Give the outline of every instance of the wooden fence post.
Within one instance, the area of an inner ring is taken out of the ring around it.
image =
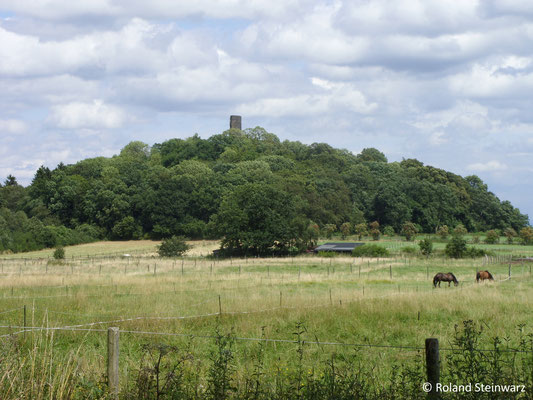
[[[119,327],[109,327],[108,330],[108,339],[107,343],[108,351],[107,370],[109,390],[114,399],[118,399],[119,389]]]
[[[23,310],[23,319],[24,333],[24,337],[26,337],[26,330],[27,322],[26,324],[27,318],[27,310],[26,305],[24,305]]]
[[[425,341],[426,369],[427,373],[427,381],[424,385],[424,389],[428,394],[428,399],[433,400],[440,399],[440,396],[437,390],[437,385],[440,381],[440,371],[439,350],[439,346],[438,339],[432,338],[427,338]]]

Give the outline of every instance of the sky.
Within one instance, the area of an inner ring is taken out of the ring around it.
[[[151,145],[173,138],[186,138],[196,133],[205,138],[228,129],[230,115],[242,115],[243,128],[261,126],[284,140],[297,140],[307,144],[322,142],[357,153],[370,146],[382,151],[391,162],[414,157],[421,162],[465,176],[477,174],[501,200],[509,200],[523,212],[533,217],[533,2],[529,0],[157,0],[0,0],[0,181],[12,173],[21,184],[28,185],[41,164],[53,168],[60,162],[69,164],[85,158],[118,154],[127,143],[136,139]]]

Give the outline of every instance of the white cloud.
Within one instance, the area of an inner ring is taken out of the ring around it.
[[[483,163],[477,163],[469,164],[467,167],[468,170],[481,172],[492,171],[490,172],[499,171],[503,171],[507,169],[508,167],[507,165],[498,161],[494,160]]]
[[[433,146],[439,146],[443,144],[448,142],[448,140],[445,136],[445,133],[441,131],[437,132],[433,132],[430,137],[429,139],[429,143]]]
[[[183,0],[179,1],[167,0],[153,0],[149,2],[141,0],[79,0],[75,1],[63,0],[34,1],[30,0],[4,0],[4,7],[20,14],[46,19],[56,20],[69,19],[92,16],[106,17],[127,17],[145,15],[154,18],[182,18],[199,16],[213,18],[256,18],[260,17],[275,18],[285,18],[295,12],[301,7],[311,3],[310,1],[296,0],[287,0],[282,2],[265,0]]]
[[[245,126],[261,125],[285,139],[323,141],[342,148],[378,147],[391,159],[418,158],[428,164],[452,169],[455,173],[487,172],[489,183],[499,174],[510,179],[532,153],[533,17],[531,2],[515,0],[465,0],[452,3],[439,0],[293,0],[281,1],[253,0],[156,0],[149,2],[137,0],[3,0],[1,8],[11,17],[0,21],[0,128],[7,138],[0,164],[1,171],[23,164],[25,173],[40,162],[72,162],[88,156],[115,153],[131,139],[150,143],[197,132],[205,137],[226,129],[229,114],[241,113]],[[54,143],[61,153],[48,161],[46,143]],[[525,154],[494,161],[494,154]],[[501,194],[523,192],[525,184]],[[9,160],[4,154],[19,154]]]
[[[24,133],[27,129],[27,124],[23,121],[15,119],[11,119],[1,120],[0,118],[0,132],[4,134],[17,134]]]
[[[92,103],[71,103],[62,105],[54,106],[52,115],[50,121],[58,127],[65,129],[97,128],[114,129],[121,127],[126,119],[125,113],[118,107],[104,104],[101,100],[96,100]]]
[[[238,111],[244,115],[265,116],[271,115],[280,116],[308,116],[312,115],[317,116],[321,114],[333,112],[348,112],[362,114],[368,114],[373,112],[377,109],[377,104],[373,102],[369,102],[364,94],[349,84],[341,83],[337,83],[314,77],[311,80],[312,85],[320,89],[319,93],[302,95],[289,97],[280,97],[266,98],[253,102],[239,106]]]

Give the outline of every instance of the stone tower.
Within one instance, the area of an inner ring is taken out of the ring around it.
[[[241,120],[241,116],[233,115],[231,115],[230,118],[230,129],[233,129],[231,128],[242,130]]]

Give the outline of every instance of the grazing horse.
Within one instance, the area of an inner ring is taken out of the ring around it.
[[[449,282],[449,287],[452,281],[456,287],[459,283],[455,276],[451,272],[449,273],[438,273],[434,276],[433,280],[433,284],[435,288],[436,287],[438,282],[439,288],[441,281]]]
[[[487,279],[493,281],[494,279],[490,272],[486,270],[485,271],[481,271],[477,272],[476,277],[476,282],[482,281]]]

